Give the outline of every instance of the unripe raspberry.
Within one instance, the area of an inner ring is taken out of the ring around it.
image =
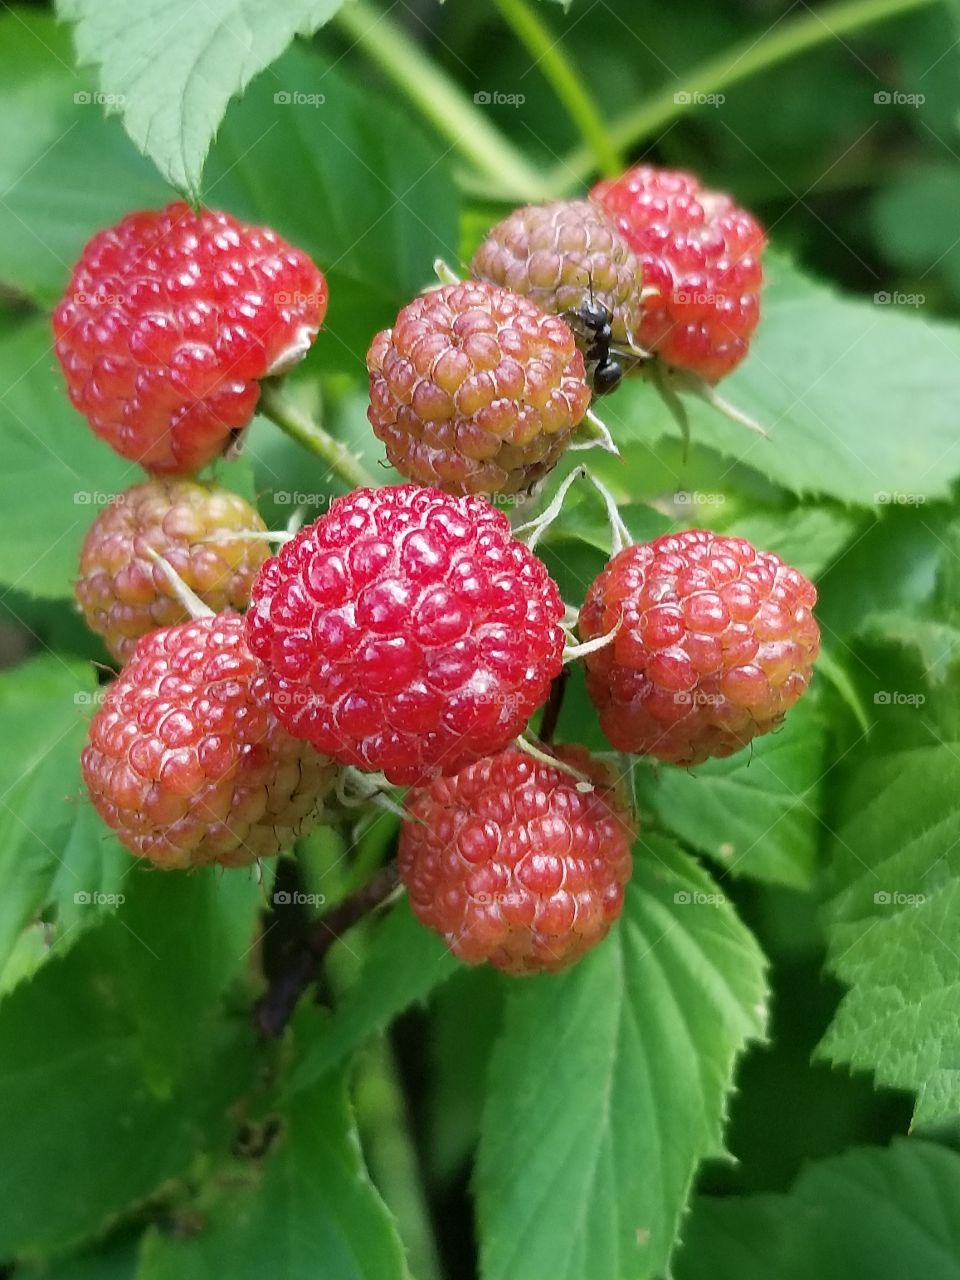
[[[563,665],[562,600],[544,565],[512,535],[507,518],[479,496],[459,498],[413,485],[357,491],[333,503],[329,512],[301,532],[265,564],[254,587],[246,622],[250,647],[270,668],[270,696],[287,729],[342,763],[385,774],[395,784],[413,784],[501,749],[523,729]]]
[[[525,298],[486,283],[468,282],[428,291],[402,309],[392,329],[381,331],[374,339],[367,356],[370,384],[369,420],[393,465],[406,477],[454,493],[512,493],[527,490],[555,465],[589,406],[591,396],[581,356],[569,327],[559,317],[546,315]]]
[[[623,908],[623,888],[630,876],[633,823],[606,769],[580,748],[563,747],[555,755],[590,776],[596,787],[591,793],[579,789],[575,778],[514,748],[469,766],[453,777],[437,779],[407,796],[410,819],[402,825],[398,857],[401,877],[408,890],[413,911],[422,922],[442,935],[453,953],[469,964],[487,962],[511,974],[556,971],[573,963],[604,938]]]
[[[159,211],[136,212],[90,239],[73,271],[67,290],[53,316],[55,347],[74,406],[87,418],[93,430],[122,455],[157,473],[190,474],[219,456],[253,416],[259,395],[259,379],[286,369],[302,357],[316,336],[328,304],[325,278],[307,256],[269,229],[243,224],[226,213],[193,209],[178,201]]]
[[[642,278],[641,262],[602,209],[588,201],[562,201],[519,208],[495,226],[477,249],[471,263],[472,274],[528,297],[544,311],[559,314],[578,311],[585,300],[592,300],[608,308],[614,341],[629,345],[640,326]]]
[[[580,637],[587,641],[621,626],[613,642],[586,657],[587,687],[607,738],[616,748],[687,766],[737,752],[756,736],[773,730],[806,688],[819,647],[819,629],[811,611],[816,601],[816,590],[804,576],[772,553],[759,552],[746,540],[693,529],[626,548],[613,558],[589,589],[579,620]]]
[[[162,567],[151,557],[150,551],[160,554],[197,596],[214,612],[246,608],[254,578],[270,551],[266,543],[242,538],[210,542],[213,536],[266,531],[260,516],[244,499],[226,490],[175,479],[155,480],[132,487],[119,495],[95,520],[83,542],[75,594],[90,629],[103,636],[110,653],[122,663],[130,658],[140,637],[159,627],[172,625],[189,618]]]
[[[130,851],[167,870],[215,863],[238,867],[278,853],[316,822],[336,774],[335,766],[281,727],[265,695],[266,674],[244,641],[242,618],[228,612],[156,631],[141,639],[134,656],[109,689],[92,722],[81,760],[84,779],[97,812]]]
[[[645,292],[638,343],[671,366],[689,370],[712,384],[727,375],[744,357],[759,320],[759,295],[762,282],[761,256],[766,238],[756,219],[726,195],[704,190],[692,175],[641,164],[614,180],[600,181],[590,195],[608,214],[641,259]]]

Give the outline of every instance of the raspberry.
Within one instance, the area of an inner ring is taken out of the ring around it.
[[[111,686],[93,720],[81,759],[83,775],[96,810],[129,850],[167,870],[211,863],[237,867],[279,852],[314,823],[335,777],[335,767],[304,743],[285,733],[265,699],[266,674],[246,645],[241,617],[227,612],[156,631],[140,640],[133,658]]]
[[[367,356],[370,384],[369,420],[394,466],[406,477],[458,494],[526,491],[555,465],[589,406],[591,396],[582,358],[569,327],[555,316],[547,316],[525,298],[482,282],[445,286],[422,295],[401,310],[393,328],[376,334]]]
[[[251,421],[259,396],[259,379],[287,368],[305,353],[321,325],[327,306],[326,280],[308,257],[269,229],[246,225],[219,211],[192,211],[185,203],[173,203],[163,210],[137,212],[95,235],[85,247],[53,319],[55,346],[73,404],[88,420],[93,430],[122,455],[157,473],[191,474],[221,454],[236,433]]]
[[[206,487],[186,480],[157,479],[129,488],[99,515],[88,532],[81,553],[75,593],[90,629],[103,636],[110,653],[123,664],[132,656],[138,639],[153,629],[186,620],[189,615],[177,599],[163,570],[149,555],[149,549],[162,555],[183,581],[214,611],[246,608],[255,574],[270,552],[264,543],[242,539],[212,543],[203,540],[218,533],[265,531],[265,525],[255,510],[241,497],[223,489]]]
[[[477,249],[471,263],[472,274],[531,298],[543,311],[557,314],[578,312],[584,301],[590,299],[608,308],[614,341],[630,345],[639,327],[641,312],[642,266],[638,258],[610,220],[597,206],[587,201],[562,201],[544,205],[519,208],[494,227]]]
[[[563,747],[555,753],[588,774],[597,786],[592,793],[580,792],[572,777],[513,748],[467,767],[453,777],[437,779],[407,796],[411,820],[402,826],[398,857],[400,875],[409,891],[412,909],[422,923],[442,934],[451,950],[468,964],[486,962],[515,975],[559,970],[574,962],[604,938],[622,910],[624,886],[631,874],[632,822],[613,786],[609,773],[580,748]]]
[[[578,621],[581,638],[588,640],[622,626],[611,644],[586,657],[587,685],[607,738],[619,750],[651,755],[675,764],[694,765],[712,756],[728,756],[775,727],[806,688],[819,646],[819,630],[811,612],[816,600],[816,589],[799,571],[784,564],[776,554],[757,551],[748,541],[701,530],[691,530],[627,548],[614,557],[590,587]]]
[[[618,179],[599,182],[590,194],[605,210],[641,259],[645,294],[637,339],[640,345],[672,366],[688,370],[712,384],[730,373],[744,358],[759,319],[759,293],[762,282],[761,254],[765,245],[765,233],[751,214],[736,206],[729,196],[703,190],[695,176],[643,164],[628,171]]]
[[[265,564],[253,588],[246,629],[251,649],[271,667],[270,695],[286,728],[340,762],[384,774],[395,784],[413,784],[499,750],[520,733],[562,666],[564,605],[544,565],[512,535],[508,520],[482,497],[452,497],[435,490],[406,485],[355,492],[333,503],[328,513],[302,531]]]

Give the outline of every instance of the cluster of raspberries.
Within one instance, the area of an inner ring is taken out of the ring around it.
[[[251,420],[263,380],[304,356],[323,322],[328,294],[322,271],[274,232],[181,204],[131,215],[89,242],[54,317],[56,348],[72,401],[103,439],[154,474],[121,494],[93,523],[82,549],[76,596],[89,624],[122,667],[92,721],[81,765],[94,806],[128,848],[161,868],[247,864],[282,851],[328,812],[345,767],[409,788],[397,858],[414,912],[469,964],[485,961],[514,974],[564,968],[601,939],[620,913],[636,827],[612,767],[575,746],[526,750],[518,740],[561,673],[568,644],[566,609],[545,565],[517,536],[490,497],[527,490],[551,470],[587,415],[592,397],[657,360],[714,383],[742,360],[757,320],[763,233],[751,216],[684,175],[642,167],[595,188],[589,199],[520,209],[492,229],[471,260],[472,279],[423,292],[374,338],[368,354],[371,426],[408,484],[353,491],[270,555],[265,527],[251,504],[194,474],[221,454]],[[578,622],[589,692],[612,747],[685,766],[732,753],[776,726],[807,685],[818,646],[814,588],[795,568],[737,538],[694,529],[621,550],[589,588]]]

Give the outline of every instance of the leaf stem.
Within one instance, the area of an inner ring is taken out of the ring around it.
[[[621,156],[611,140],[605,123],[578,71],[568,57],[560,41],[525,0],[494,0],[505,21],[533,59],[532,67],[538,68],[551,86],[590,151],[595,169],[607,176],[616,176],[623,168]]]
[[[689,110],[697,95],[715,93],[799,55],[819,45],[936,2],[932,0],[845,0],[824,10],[809,10],[802,16],[775,26],[759,39],[750,36],[717,56],[708,58],[655,93],[612,124],[607,132],[612,146],[626,152],[663,130],[666,125]],[[577,189],[598,167],[592,148],[582,145],[567,154],[548,176],[548,184],[554,197]]]
[[[485,189],[494,188],[497,196],[534,199],[545,196],[543,176],[503,134],[488,122],[467,95],[433,60],[429,58],[391,17],[372,8],[363,0],[350,0],[339,11],[335,20],[355,43],[473,167],[485,180]]]
[[[343,443],[326,432],[314,419],[283,392],[280,382],[267,379],[262,384],[258,411],[270,420],[288,435],[324,461],[336,475],[340,477],[349,488],[377,487],[377,482]]]

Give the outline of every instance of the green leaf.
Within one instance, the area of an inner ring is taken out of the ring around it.
[[[75,40],[79,62],[97,64],[106,110],[119,112],[132,139],[171,184],[198,199],[204,160],[231,98],[242,92],[255,75],[276,60],[296,34],[310,34],[331,18],[342,0],[286,0],[281,6],[263,6],[243,0],[207,0],[199,7],[190,0],[141,0],[134,22],[128,10],[110,0],[58,0],[58,14],[75,23]],[[274,81],[276,91],[283,91],[282,81]]]
[[[905,305],[845,297],[809,279],[782,259],[771,255],[761,323],[747,359],[722,386],[724,396],[768,428],[768,440],[752,434],[704,405],[690,405],[694,438],[755,469],[795,494],[823,494],[848,504],[871,506],[949,496],[951,482],[960,474],[953,407],[960,395],[960,330]],[[640,451],[664,436],[676,436],[676,427],[651,387],[630,385],[604,402],[603,415],[623,453]]]
[[[312,1085],[405,1009],[422,1000],[457,969],[458,964],[440,937],[416,922],[405,897],[377,925],[369,945],[361,975],[354,989],[345,994],[335,1012],[325,1020],[322,1030],[312,1036],[308,1047],[290,1074],[287,1091],[292,1094]],[[300,1021],[325,1017],[317,1012],[303,1010]]]
[[[476,1176],[483,1280],[581,1280],[642,1280],[659,1274],[666,1265],[699,1159],[722,1154],[726,1102],[736,1058],[750,1040],[762,1037],[766,1019],[765,963],[759,948],[706,873],[668,841],[651,838],[637,845],[635,873],[622,918],[607,940],[569,972],[516,982],[509,993],[504,1030],[493,1056]]]
[[[398,309],[433,279],[433,259],[455,254],[458,200],[448,167],[435,147],[390,99],[382,99],[309,49],[295,46],[229,110],[207,169],[208,195],[240,217],[269,224],[309,253],[328,276],[331,306],[314,350],[317,363],[349,370],[357,379],[365,379],[364,357],[374,331],[393,323]],[[274,101],[278,91],[292,96],[289,104]],[[322,96],[318,106],[302,100]]]
[[[844,778],[828,861],[833,868],[832,897],[827,910],[830,968],[849,989],[818,1051],[833,1061],[873,1072],[878,1083],[916,1092],[916,1121],[934,1121],[960,1113],[960,1033],[954,1011],[960,995],[960,816],[954,800],[960,783],[960,743],[948,742],[880,756],[868,752]]]
[[[30,594],[59,599],[70,599],[81,543],[93,517],[116,491],[142,478],[140,468],[120,458],[94,435],[83,418],[70,406],[59,370],[55,366],[51,335],[46,321],[32,320],[12,332],[0,332],[0,437],[5,461],[0,476],[0,583]]]
[[[93,80],[74,71],[69,28],[57,24],[52,15],[23,7],[0,15],[0,106],[6,126],[0,135],[0,281],[39,302],[51,305],[63,290],[73,262],[92,233],[133,209],[166,203],[172,193],[150,164],[137,153],[117,120],[104,121],[101,109],[92,99]]]
[[[0,714],[6,730],[0,742],[0,971],[6,983],[29,971],[52,951],[76,941],[82,930],[116,907],[115,897],[132,862],[95,816],[84,793],[79,773],[79,755],[86,732],[86,718],[95,696],[91,669],[68,663],[53,654],[35,658],[0,677]],[[29,958],[21,954],[10,976],[4,970],[25,930],[43,911],[49,919],[38,951],[34,935]]]
[[[215,1016],[226,985],[245,964],[255,895],[236,873],[200,870],[185,878],[136,868],[124,885],[128,901],[98,929],[87,932],[65,956],[52,958],[33,978],[20,984],[0,1005],[0,1143],[4,1152],[0,1182],[4,1211],[0,1225],[0,1256],[57,1249],[92,1236],[107,1220],[184,1171],[199,1151],[225,1139],[231,1122],[229,1109],[241,1088],[248,1087],[254,1066],[252,1036],[243,1026],[231,1030]]]
[[[812,887],[821,832],[822,780],[825,771],[826,735],[822,714],[809,695],[790,711],[780,729],[756,739],[750,748],[726,759],[713,759],[691,770],[664,767],[637,771],[639,793],[652,805],[663,824],[692,847],[718,861],[731,876],[743,875],[802,889]]]
[[[201,1280],[212,1275],[229,1276],[236,1280],[257,1280],[281,1273],[285,1280],[316,1280],[317,1275],[343,1280],[403,1280],[408,1274],[398,1234],[363,1165],[343,1078],[327,1077],[282,1110],[282,1127],[266,1157],[227,1169],[207,1187],[197,1207],[204,1223],[199,1233],[185,1239],[153,1229],[146,1235],[137,1280]]]
[[[954,1210],[960,1196],[960,1154],[917,1139],[896,1138],[889,1149],[863,1148],[806,1167],[789,1195],[697,1200],[690,1218],[686,1243],[676,1259],[675,1273],[677,1280],[812,1280],[843,1276],[848,1280],[901,1280],[906,1276],[922,1276],[927,1280],[960,1280],[960,1219]]]

